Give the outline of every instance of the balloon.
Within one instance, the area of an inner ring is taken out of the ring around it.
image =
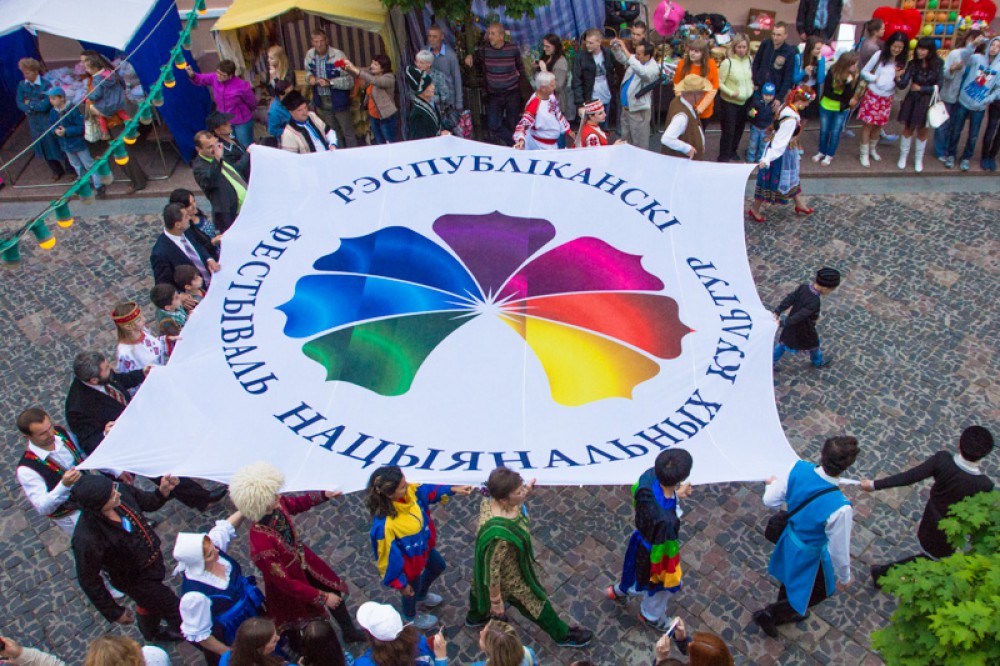
[[[951,49],[952,47],[952,40],[950,39],[945,39],[943,45],[945,49]]]
[[[922,31],[923,34],[927,36],[931,35],[933,32],[933,26],[929,25],[924,25]]]
[[[914,38],[909,41],[909,46],[910,50],[912,50],[916,48],[918,40]]]
[[[946,28],[946,34],[951,36],[954,32],[954,25],[948,25]]]
[[[949,14],[949,21],[954,22],[957,20],[957,11],[951,11]]]
[[[935,42],[935,47],[938,49],[940,49],[942,45],[942,43],[940,39],[936,39]]]
[[[928,5],[929,9],[933,9],[937,8],[938,4],[938,0],[929,0]]]
[[[938,35],[944,34],[944,26],[942,25],[937,25],[936,27],[935,25],[934,33]]]

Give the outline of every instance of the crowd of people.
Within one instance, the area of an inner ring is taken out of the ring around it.
[[[194,178],[211,204],[211,214],[202,213],[192,192],[178,188],[163,209],[163,228],[150,251],[152,313],[147,320],[139,303],[122,301],[110,312],[118,344],[114,360],[92,350],[76,355],[61,426],[42,407],[27,407],[15,421],[27,441],[16,474],[30,504],[69,534],[80,588],[109,624],[136,625],[146,641],[188,641],[213,664],[396,665],[447,663],[448,639],[432,611],[446,601],[431,589],[448,565],[440,549],[431,507],[473,495],[474,487],[410,483],[398,466],[374,469],[364,497],[370,516],[372,575],[399,596],[399,604],[352,603],[347,583],[321,555],[308,548],[294,516],[337,500],[336,491],[282,495],[283,475],[268,463],[255,463],[238,471],[227,488],[169,475],[140,482],[128,471],[108,469],[83,474],[76,467],[102,443],[153,367],[165,364],[189,316],[211,287],[225,233],[241,211],[251,170],[249,144],[264,139],[255,130],[256,93],[226,60],[211,74],[188,73],[195,84],[211,88],[216,107],[195,139]],[[859,159],[862,168],[882,158],[877,148],[897,90],[906,91],[900,107],[899,168],[922,170],[935,94],[943,101],[950,118],[933,131],[934,151],[947,167],[968,170],[986,108],[990,114],[980,165],[995,170],[1000,116],[1000,41],[970,30],[942,62],[933,40],[920,39],[910,55],[909,40],[871,20],[858,49],[827,56],[828,29],[801,30],[802,52],[787,43],[787,27],[779,23],[753,55],[747,38],[735,35],[720,63],[703,40],[692,41],[669,75],[674,95],[660,142],[667,156],[705,159],[705,128],[717,119],[723,132],[718,161],[737,161],[748,124],[745,160],[759,165],[751,219],[764,221],[763,205],[793,202],[797,215],[813,213],[800,192],[798,136],[806,118],[820,118],[820,148],[813,161],[830,165],[853,112],[861,123]],[[587,31],[571,64],[557,35],[546,36],[526,105],[520,91],[525,61],[500,24],[490,25],[478,50],[463,60],[482,80],[489,140],[524,150],[626,143],[649,150],[653,106],[650,93],[666,76],[641,21],[634,22],[629,37],[604,40],[602,30]],[[414,64],[403,73],[411,111],[402,123],[391,61],[379,55],[363,70],[317,30],[305,59],[309,97],[297,88],[294,73],[281,47],[269,49],[267,134],[272,144],[296,154],[352,148],[363,143],[350,116],[351,92],[360,80],[372,144],[460,132],[463,113],[463,68],[442,29],[432,26]],[[593,630],[566,621],[541,581],[544,565],[535,559],[527,502],[535,483],[500,466],[491,472],[481,492],[465,626],[477,629],[485,666],[534,666],[538,659],[510,622],[510,610],[538,626],[558,647],[579,648],[593,641]],[[839,483],[862,450],[854,437],[838,436],[825,440],[818,464],[802,461],[765,484],[763,505],[788,508],[787,524],[777,536],[768,571],[780,584],[776,600],[753,615],[762,632],[776,639],[779,625],[804,619],[811,607],[850,584],[852,508]],[[689,630],[669,605],[682,590],[682,504],[693,492],[687,480],[696,461],[683,449],[667,449],[631,488],[635,528],[624,547],[622,573],[603,593],[622,607],[637,597],[639,617],[650,630],[649,660],[655,665],[675,663],[675,649],[697,665],[734,664],[730,651],[719,636]],[[971,425],[952,447],[910,470],[859,485],[868,492],[935,479],[918,534],[922,557],[942,558],[954,552],[938,527],[953,503],[994,486],[978,465],[995,444],[988,429]],[[25,58],[17,98],[37,136],[57,125],[36,147],[58,180],[65,171],[64,158],[80,174],[91,164],[79,110],[64,113],[66,98],[58,88],[42,89],[39,63]],[[784,326],[772,358],[776,364],[786,352],[807,352],[814,367],[828,366],[816,330],[821,298],[840,286],[840,272],[825,267],[783,300],[773,313]],[[228,496],[237,511],[200,531],[179,533],[171,551],[181,595],[168,583],[167,560],[150,514],[174,498],[201,513]],[[82,57],[93,91],[87,105],[108,135],[130,117],[110,63],[90,51]],[[93,641],[86,666],[167,663],[166,652],[119,636]],[[3,636],[0,656],[16,664],[58,665],[62,660]],[[261,585],[227,549],[243,528]],[[872,567],[875,586],[904,561]],[[145,176],[134,160],[128,172],[135,190],[144,186]],[[804,27],[830,21],[825,9]],[[970,128],[963,153],[957,152],[967,120]]]

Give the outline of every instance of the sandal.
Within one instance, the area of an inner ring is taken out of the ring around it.
[[[800,208],[799,206],[795,206],[795,213],[798,215],[804,215],[808,216],[814,213],[814,208],[811,207],[807,208]]]
[[[751,209],[747,209],[747,215],[757,223],[762,223],[766,220],[765,216],[756,213]]]

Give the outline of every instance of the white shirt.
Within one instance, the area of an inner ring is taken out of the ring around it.
[[[770,163],[782,156],[786,150],[798,126],[800,116],[790,107],[784,107],[779,116],[779,124],[778,128],[760,160],[760,162],[770,165]],[[794,118],[794,122],[788,122],[781,120],[785,118]]]
[[[611,101],[611,91],[608,83],[606,69],[607,64],[604,59],[603,50],[593,55],[596,67],[596,74],[593,88],[592,97],[599,100],[607,107]]]
[[[169,357],[166,336],[153,336],[149,331],[144,329],[142,341],[132,344],[119,343],[117,347],[117,355],[118,361],[117,372],[128,372],[144,368],[148,365],[165,365]],[[130,395],[134,395],[138,387],[129,390]]]
[[[953,457],[955,464],[962,470],[973,475],[981,475],[982,473],[978,462],[969,461],[963,458],[960,453],[956,453]]]
[[[539,103],[536,111],[534,124],[532,130],[534,134],[543,138],[557,140],[562,133],[562,127],[555,113],[553,113],[552,107],[558,109],[558,103],[553,93],[548,99],[544,100],[539,99]]]
[[[828,548],[837,581],[843,584],[849,583],[851,579],[850,560],[850,543],[853,518],[853,508],[849,504],[839,508],[828,517],[825,530],[828,541]],[[791,468],[789,473],[766,485],[763,500],[764,505],[769,508],[779,508],[786,499],[788,479],[791,473]],[[839,479],[828,475],[824,472],[821,466],[817,466],[813,470],[820,478],[834,485],[839,485]]]
[[[686,131],[688,124],[688,115],[683,113],[677,113],[671,119],[664,133],[661,138],[661,143],[668,148],[682,153],[686,154],[694,147],[678,138]],[[681,97],[681,103],[697,118],[697,113],[687,100]],[[704,132],[699,122],[699,130],[704,144]]]
[[[71,488],[60,482],[50,492],[43,477],[36,470],[20,465],[16,470],[16,477],[30,503],[40,515],[48,516],[70,497]],[[58,437],[52,451],[47,451],[28,441],[27,449],[44,461],[50,458],[64,469],[67,470],[76,465],[73,455]],[[67,515],[52,521],[68,534],[72,535],[79,517],[80,511],[75,511]],[[110,474],[117,478],[123,471],[105,469],[100,471]]]
[[[199,592],[188,592],[181,597],[179,608],[182,620],[181,632],[189,642],[198,642],[206,640],[211,636],[212,628],[211,603],[207,596]],[[208,537],[219,550],[225,551],[230,543],[237,535],[232,525],[227,520],[219,520],[208,533]],[[232,568],[228,562],[220,558],[220,562],[225,569],[225,578],[220,578],[206,571],[196,575],[189,571],[184,573],[188,579],[204,583],[224,591],[229,585]]]

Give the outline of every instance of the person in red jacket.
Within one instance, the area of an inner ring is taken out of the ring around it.
[[[230,484],[230,496],[239,511],[252,521],[249,533],[250,557],[260,571],[264,585],[268,616],[273,619],[285,644],[294,652],[300,652],[301,628],[311,620],[326,620],[328,608],[340,627],[346,642],[363,642],[366,638],[364,632],[354,625],[346,605],[348,586],[316,553],[302,543],[291,518],[340,495],[337,491],[312,492],[299,495],[282,497],[278,494],[285,480],[282,472],[269,463],[260,462],[243,467],[234,474]]]

